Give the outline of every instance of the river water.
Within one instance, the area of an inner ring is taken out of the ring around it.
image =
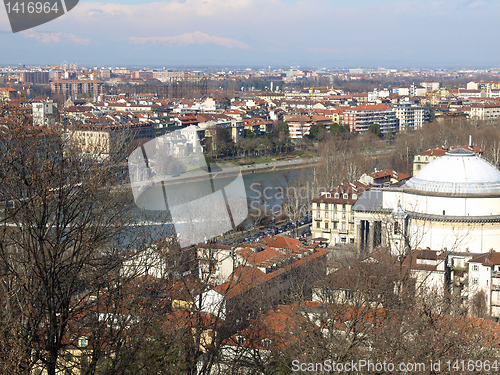
[[[243,176],[243,181],[250,207],[261,207],[265,203],[267,211],[279,217],[282,212],[281,204],[284,191],[295,183],[298,179],[311,174],[312,170],[311,165],[307,167],[261,173],[252,173]],[[235,176],[207,181],[188,182],[176,185],[169,185],[166,192],[169,201],[185,201],[207,195],[224,188],[235,180]],[[137,218],[135,228],[132,232],[139,235],[141,231],[147,231],[151,237],[162,238],[176,233],[168,213],[160,210],[142,210],[134,205],[134,214]],[[163,194],[151,188],[151,195],[156,195],[156,199]],[[184,225],[190,225],[191,232],[195,232],[197,227],[191,222]],[[176,223],[177,233],[184,223]],[[147,199],[148,190],[142,198]],[[245,226],[251,225],[248,219]],[[193,238],[192,242],[197,242],[197,238]],[[129,190],[128,194],[132,195]]]

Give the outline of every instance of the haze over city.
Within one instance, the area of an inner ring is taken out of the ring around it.
[[[70,12],[59,18],[35,28],[13,34],[5,11],[0,11],[0,45],[2,64],[57,64],[65,61],[86,64],[186,66],[222,65],[227,66],[286,66],[297,65],[313,67],[376,67],[381,66],[402,67],[488,67],[500,63],[500,53],[494,48],[496,35],[491,32],[500,8],[498,2],[485,0],[435,1],[400,1],[388,0],[373,2],[362,0],[349,1],[237,0],[229,2],[221,0],[200,0],[144,2],[133,0],[113,0],[104,2],[82,1]]]

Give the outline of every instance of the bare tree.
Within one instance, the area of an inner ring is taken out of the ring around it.
[[[118,159],[111,157],[106,160],[96,159],[88,155],[83,159],[77,147],[65,138],[63,130],[42,128],[34,129],[26,126],[23,121],[12,121],[0,144],[2,150],[0,164],[0,197],[6,208],[1,219],[0,259],[2,295],[6,298],[2,307],[2,325],[10,337],[20,344],[20,350],[23,354],[15,372],[29,372],[37,361],[51,375],[57,373],[60,353],[67,344],[67,335],[84,308],[85,297],[98,283],[99,278],[105,278],[115,266],[111,261],[121,247],[119,243],[123,238],[125,226],[129,218],[126,196],[114,192],[114,182],[117,178],[115,169]]]

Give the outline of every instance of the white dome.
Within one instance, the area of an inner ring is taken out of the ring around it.
[[[407,181],[404,187],[409,189],[426,192],[454,194],[465,194],[469,195],[491,193],[500,193],[500,172],[491,164],[485,160],[477,156],[472,152],[461,148],[457,148],[446,153],[445,155],[434,160],[428,164],[414,177]]]

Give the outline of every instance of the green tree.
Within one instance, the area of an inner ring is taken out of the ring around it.
[[[279,125],[279,133],[288,136],[289,134],[289,130],[288,123],[286,122],[281,122]]]
[[[330,127],[330,134],[335,137],[349,137],[350,133],[349,125],[348,124],[342,125],[337,124],[339,123],[333,123]]]
[[[324,139],[325,135],[325,128],[323,124],[313,124],[310,129],[309,138],[312,139],[316,140],[320,140]]]
[[[368,132],[372,133],[379,137],[383,136],[382,135],[381,131],[380,126],[378,123],[374,123],[370,125],[368,129]]]
[[[250,129],[246,129],[245,132],[245,139],[253,139],[255,138],[255,134],[254,134],[253,130]]]

